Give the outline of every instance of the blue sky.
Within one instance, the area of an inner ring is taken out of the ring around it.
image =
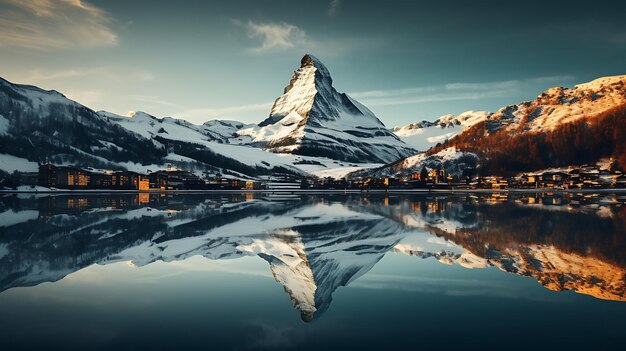
[[[140,110],[159,116],[174,116],[198,123],[217,118],[237,119],[247,122],[258,122],[267,117],[271,104],[281,93],[303,53],[312,53],[328,66],[338,90],[349,93],[372,109],[386,125],[393,126],[469,110],[494,110],[506,105],[534,98],[543,90],[556,85],[569,86],[607,75],[626,74],[626,6],[613,1],[576,2],[570,1],[484,1],[464,2],[335,0],[302,2],[286,1],[154,1],[0,0],[0,76],[14,82],[32,84],[58,91],[97,110],[103,109],[120,114]]]

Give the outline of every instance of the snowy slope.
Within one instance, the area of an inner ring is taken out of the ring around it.
[[[47,160],[60,164],[70,164],[99,167],[115,167],[117,162],[131,161],[138,162],[152,162],[158,160],[164,152],[147,141],[116,125],[113,125],[92,110],[69,99],[55,91],[46,91],[33,86],[16,84],[0,79],[0,137],[3,147],[0,153],[14,156],[13,160],[22,159],[16,168],[22,171],[32,171],[33,164]],[[116,144],[122,140],[125,142],[123,154]]]
[[[359,169],[380,166],[380,164],[356,164],[338,161],[321,157],[315,157],[287,154],[278,154],[247,145],[238,144],[245,137],[237,136],[227,138],[225,143],[221,136],[226,137],[238,128],[247,126],[238,122],[224,121],[212,121],[200,126],[181,120],[169,117],[159,118],[140,112],[133,113],[131,117],[125,117],[106,112],[99,112],[103,117],[107,117],[113,122],[147,139],[169,140],[203,146],[213,153],[229,158],[249,166],[270,169],[274,167],[279,167],[292,170],[296,174],[309,174],[322,176],[341,177],[350,172]],[[170,153],[169,160],[184,158],[183,156]],[[215,139],[215,135],[220,135]]]
[[[434,122],[425,121],[414,123],[401,127],[394,127],[392,130],[400,139],[409,145],[420,151],[426,151],[431,147],[450,139],[472,126],[487,119],[490,114],[489,112],[481,111],[477,112],[473,111],[467,111],[457,116],[453,115],[448,115],[442,116]]]
[[[163,168],[169,163],[199,173],[223,173],[252,177],[275,172],[305,175],[306,173],[294,167],[292,161],[262,150],[222,143],[226,137],[214,132],[207,132],[207,126],[197,126],[186,121],[172,118],[158,118],[142,112],[133,113],[133,117],[125,117],[106,112],[96,112],[69,99],[54,91],[47,91],[31,86],[14,84],[0,80],[0,138],[8,148],[0,151],[5,164],[2,169],[9,172],[14,170],[27,171],[36,171],[37,163],[47,160],[56,164],[109,169],[129,169],[133,170]]]
[[[348,163],[327,158],[285,154],[276,154],[250,145],[252,138],[236,133],[251,126],[235,121],[215,120],[199,125],[171,117],[159,118],[143,112],[133,112],[131,117],[122,116],[104,111],[96,112],[67,98],[55,91],[46,91],[32,86],[15,84],[0,79],[0,139],[7,148],[0,151],[1,162],[0,169],[9,173],[16,170],[24,172],[37,171],[37,162],[50,161],[55,164],[108,169],[126,169],[142,172],[163,168],[169,164],[201,174],[205,173],[214,174],[219,173],[237,177],[255,178],[277,173],[286,173],[303,176],[321,172],[331,175],[342,175],[351,170],[378,165]]]
[[[552,130],[565,123],[573,122],[582,118],[593,118],[613,108],[626,105],[626,75],[600,78],[591,82],[577,85],[573,88],[556,87],[547,90],[540,94],[536,100],[508,106],[501,109],[488,118],[488,124],[491,130],[507,129],[512,132],[524,132],[528,131],[537,132]]]
[[[317,58],[307,54],[302,58],[300,67],[295,73],[283,93],[275,102],[268,118],[255,127],[245,128],[237,133],[252,138],[252,143],[278,153],[291,153],[312,156],[319,156],[352,162],[389,162],[416,152],[390,132],[371,111],[345,94],[337,92],[332,85],[332,79],[328,70]]]
[[[0,170],[9,173],[16,171],[23,172],[38,172],[38,163],[36,162],[30,161],[25,158],[22,158],[7,154],[0,154]]]
[[[116,116],[110,113],[105,113],[110,120],[131,131],[147,139],[151,139],[157,137],[164,139],[186,143],[201,145],[210,151],[216,154],[233,159],[246,165],[264,168],[270,168],[278,166],[294,169],[289,161],[274,154],[257,149],[243,146],[225,144],[217,140],[213,140],[211,136],[203,133],[203,128],[183,120],[169,117],[163,118],[158,118],[147,114],[143,112],[135,112],[130,117]]]
[[[202,127],[203,133],[214,138],[215,140],[219,140],[225,143],[242,144],[247,144],[251,142],[250,138],[246,136],[241,136],[237,133],[242,129],[248,128],[254,126],[254,124],[245,124],[241,122],[228,120],[212,120],[204,123]]]
[[[451,147],[440,151],[432,155],[428,155],[424,153],[417,154],[380,167],[361,170],[349,174],[350,177],[374,177],[378,178],[407,176],[413,173],[420,172],[425,166],[428,171],[435,169],[442,169],[451,175],[461,176],[465,168],[477,168],[478,157],[474,153],[463,152]]]

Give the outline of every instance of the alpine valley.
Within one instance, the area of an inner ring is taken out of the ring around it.
[[[469,168],[484,174],[505,174],[592,163],[608,159],[616,169],[626,169],[626,145],[623,136],[626,131],[626,76],[606,77],[570,89],[561,87],[548,89],[535,100],[505,107],[494,113],[470,111],[459,115],[446,115],[433,122],[425,121],[389,129],[366,107],[346,94],[337,92],[328,69],[316,57],[306,54],[283,92],[275,101],[268,117],[256,125],[224,120],[213,120],[200,125],[170,117],[159,118],[144,112],[136,112],[128,116],[93,110],[67,98],[59,92],[43,90],[35,86],[15,84],[0,78],[0,173],[36,172],[39,163],[48,161],[54,164],[103,169],[124,169],[139,172],[162,168],[169,164],[202,175],[218,174],[241,179],[258,179],[279,174],[296,178],[309,177],[392,176],[405,175],[427,168],[444,168],[451,174],[460,174]]]

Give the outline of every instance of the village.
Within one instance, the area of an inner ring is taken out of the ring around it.
[[[47,163],[40,165],[37,173],[21,173],[17,182],[22,186],[38,186],[51,189],[84,190],[168,191],[193,190],[249,190],[390,190],[431,189],[452,190],[491,189],[495,190],[516,189],[550,189],[557,190],[626,188],[626,175],[619,171],[611,171],[587,165],[547,171],[521,174],[513,177],[485,176],[462,176],[451,175],[442,169],[423,169],[406,177],[364,178],[298,178],[292,175],[278,174],[264,177],[260,180],[242,179],[217,175],[198,176],[192,172],[174,168],[170,165],[165,169],[152,171],[145,174],[123,170],[105,170],[87,169],[69,166],[58,166]]]

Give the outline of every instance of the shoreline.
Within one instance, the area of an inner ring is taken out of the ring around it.
[[[153,190],[149,191],[141,190],[111,190],[107,189],[77,190],[60,189],[56,190],[0,190],[0,194],[40,194],[44,195],[101,194],[209,194],[213,193],[218,194],[252,193],[265,194],[386,194],[421,194],[454,193],[476,193],[480,194],[491,193],[503,193],[501,194],[516,193],[583,193],[626,194],[626,188],[584,189],[562,189],[538,188],[536,189],[387,189],[373,189],[369,190],[347,189],[296,189],[248,190],[244,189],[238,190]]]

